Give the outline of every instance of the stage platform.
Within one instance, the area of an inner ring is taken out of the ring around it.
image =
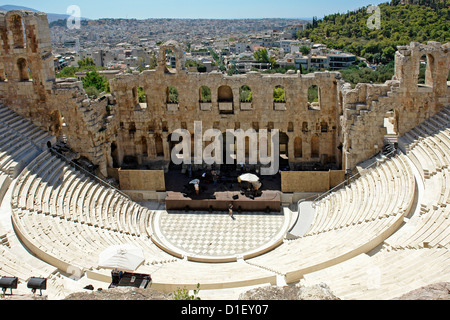
[[[206,196],[189,195],[179,192],[168,192],[168,195],[165,201],[166,206],[166,210],[185,210],[208,211],[228,211],[228,207],[230,203],[233,204],[234,209],[236,212],[243,211],[248,211],[255,212],[259,211],[266,212],[280,212],[281,208],[281,192],[277,191],[263,191],[260,196],[252,197],[248,194],[242,194],[238,191],[227,191],[223,192],[215,192],[214,195]]]

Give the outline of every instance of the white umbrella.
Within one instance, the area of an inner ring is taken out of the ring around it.
[[[120,270],[127,271],[135,271],[145,260],[145,258],[142,249],[130,245],[124,244],[126,245],[120,245],[112,246],[108,248],[99,254],[99,267],[115,269],[116,268]]]
[[[251,182],[258,182],[260,180],[259,177],[253,174],[243,174],[245,175],[241,175],[238,180],[242,181]]]

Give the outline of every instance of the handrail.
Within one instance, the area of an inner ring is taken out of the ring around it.
[[[120,190],[110,184],[102,179],[91,173],[82,167],[78,165],[74,162],[58,152],[52,147],[53,148],[49,148],[50,152],[51,152],[62,158],[71,165],[75,167],[77,169],[88,175],[95,180],[104,186],[112,189],[128,199],[131,200],[131,197],[127,195]]]
[[[353,182],[356,178],[360,177],[364,174],[370,169],[379,165],[379,161],[376,161],[370,165],[362,170],[362,171],[357,173],[331,189],[317,197],[313,202],[312,206],[313,206],[314,209],[318,204],[323,199],[330,194],[339,190],[344,186],[349,184],[349,182]],[[388,158],[392,156],[393,154],[397,152],[395,149],[384,156]]]

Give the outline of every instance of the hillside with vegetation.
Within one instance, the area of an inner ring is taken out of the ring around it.
[[[367,24],[374,12],[368,12],[368,7],[364,7],[354,11],[329,15],[321,19],[314,18],[304,31],[298,33],[298,38],[309,38],[312,42],[325,44],[328,48],[340,50],[352,53],[361,58],[365,58],[371,65],[377,65],[374,69],[366,67],[365,63],[358,63],[348,69],[341,71],[344,79],[353,85],[366,82],[381,83],[392,78],[394,71],[394,60],[397,46],[408,45],[413,41],[424,43],[435,41],[445,43],[450,41],[450,0],[394,0],[389,3],[379,4],[381,25],[379,29],[370,29]],[[425,66],[422,66],[421,75],[423,82],[425,77]]]
[[[380,4],[381,20],[381,29],[371,29],[367,27],[367,22],[373,13],[369,13],[366,7],[346,13],[339,13],[326,16],[319,20],[314,18],[304,31],[298,33],[299,38],[307,37],[315,43],[324,43],[328,48],[344,50],[365,58],[374,63],[387,63],[393,60],[397,46],[409,44],[413,41],[424,43],[428,41],[437,41],[443,43],[450,41],[450,1],[424,0],[412,2],[419,4],[409,4],[403,5],[401,0],[396,0],[389,3]]]

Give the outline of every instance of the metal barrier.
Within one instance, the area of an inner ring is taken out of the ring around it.
[[[78,170],[79,170],[88,175],[96,181],[98,182],[107,188],[110,188],[117,192],[131,201],[131,197],[127,195],[120,190],[111,185],[107,182],[93,174],[88,171],[67,158],[63,155],[52,148],[49,148],[50,152],[56,156],[60,157],[61,158]]]

